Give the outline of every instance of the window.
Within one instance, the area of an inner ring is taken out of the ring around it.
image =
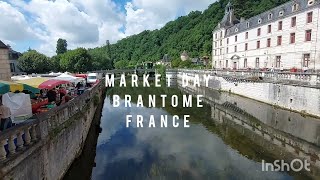
[[[277,44],[278,46],[282,44],[282,36],[278,36],[277,39]]]
[[[228,60],[226,60],[226,68],[228,68]]]
[[[307,23],[311,23],[312,21],[313,12],[309,12],[308,14],[307,12]]]
[[[217,42],[215,42],[215,46],[217,49]]]
[[[15,72],[15,67],[14,63],[10,63],[10,70],[11,72]]]
[[[257,49],[261,48],[260,47],[260,41],[257,41]]]
[[[218,54],[217,55],[217,51],[216,49],[214,54],[217,56]]]
[[[255,67],[258,68],[260,67],[259,60],[259,58],[256,58],[256,60]]]
[[[276,64],[275,62],[276,66],[275,64],[276,68],[279,68],[281,63],[281,56],[276,56]]]
[[[223,53],[221,48],[220,51],[220,55],[224,54]]]
[[[235,42],[237,42],[237,36],[235,36]]]
[[[310,54],[304,54],[303,57],[303,67],[309,67],[310,61]]]
[[[222,40],[220,40],[220,46],[222,46]]]
[[[247,58],[245,58],[244,61],[244,66],[242,67],[247,68]]]
[[[268,16],[268,19],[271,20],[272,18],[272,14],[271,12]]]
[[[234,52],[237,52],[237,46],[234,46]]]
[[[283,11],[279,11],[279,16],[283,16]]]
[[[278,30],[282,30],[282,23],[283,25],[282,21],[279,21],[278,24]]]
[[[267,41],[267,47],[271,47],[271,38],[268,38]]]
[[[228,53],[228,46],[226,49],[226,53]]]
[[[249,50],[248,49],[248,43],[245,43],[245,51]]]
[[[229,44],[229,38],[227,38],[227,44]]]
[[[292,11],[297,11],[299,8],[299,6],[296,2],[292,7]]]
[[[235,28],[235,32],[238,32],[238,28]]]
[[[258,28],[257,31],[257,36],[260,36],[261,34],[261,28]]]
[[[291,20],[291,27],[295,27],[296,25],[296,17],[292,17]]]
[[[247,23],[247,28],[251,27],[250,26],[250,23],[248,21]]]
[[[295,43],[295,33],[291,33],[290,36],[290,42],[291,44]]]
[[[309,6],[314,4],[314,0],[308,0],[308,4]]]
[[[260,18],[258,21],[258,24],[261,24],[262,20]]]
[[[248,32],[246,32],[245,35],[245,39],[248,39]]]
[[[268,33],[271,33],[271,25],[268,25]]]
[[[307,41],[311,41],[311,39],[312,31],[310,30],[306,30],[305,37],[306,42]]]
[[[222,30],[220,33],[220,38],[222,38]]]
[[[215,33],[215,39],[217,39],[217,33]]]

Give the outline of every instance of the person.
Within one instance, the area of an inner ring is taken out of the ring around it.
[[[55,90],[49,90],[47,93],[48,101],[51,102],[56,101],[56,99],[57,95]]]
[[[2,97],[0,95],[0,117],[1,121],[0,130],[3,131],[8,128],[12,127],[11,113],[10,108],[7,107],[3,105],[2,101]]]
[[[80,82],[78,82],[76,86],[76,89],[80,89],[81,87],[82,86]]]

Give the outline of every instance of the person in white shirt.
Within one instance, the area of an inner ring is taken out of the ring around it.
[[[0,118],[1,122],[0,127],[0,131],[2,131],[6,129],[11,127],[12,126],[11,113],[10,108],[7,107],[3,105],[2,100],[2,96],[0,96]]]

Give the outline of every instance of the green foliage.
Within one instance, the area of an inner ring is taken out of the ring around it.
[[[130,63],[126,60],[121,60],[117,62],[114,64],[114,65],[116,69],[126,69],[129,64]]]
[[[155,65],[156,73],[161,74],[161,78],[164,79],[166,76],[166,66],[162,65]]]
[[[180,64],[182,61],[180,58],[178,59],[172,60],[171,65],[172,68],[178,68]]]
[[[50,62],[52,66],[52,69],[50,70],[57,72],[61,70],[60,63],[61,55],[56,55],[50,58]]]
[[[60,66],[63,71],[80,72],[86,72],[92,70],[92,59],[90,55],[86,49],[82,48],[77,48],[77,49],[69,51],[61,55],[60,62]]]
[[[18,59],[18,65],[19,69],[29,74],[32,73],[45,73],[51,70],[51,66],[50,62],[46,56],[40,53],[39,53],[35,50],[30,50],[26,52]]]
[[[174,21],[168,22],[164,27],[159,30],[149,31],[144,31],[139,34],[125,38],[110,46],[110,50],[112,53],[116,62],[124,59],[130,62],[133,61],[139,63],[146,61],[150,61],[155,62],[161,60],[164,54],[168,54],[171,59],[178,59],[185,49],[190,57],[198,57],[207,56],[211,57],[212,49],[212,31],[220,20],[223,18],[225,7],[229,0],[219,0],[209,6],[208,9],[202,12],[198,11],[191,12],[189,15],[180,17]],[[289,0],[233,0],[236,15],[238,18],[243,17],[248,18],[263,12],[288,1]],[[100,51],[108,57],[110,56],[107,51],[106,46],[102,46],[89,51]],[[172,67],[178,67],[178,61],[174,62]]]
[[[57,44],[56,51],[57,55],[66,53],[67,51],[67,41],[64,39],[59,38],[57,42]]]
[[[191,68],[192,66],[192,61],[191,60],[187,60],[185,61],[181,61],[179,64],[179,68]]]
[[[106,69],[113,69],[113,63],[108,52],[108,51],[107,47],[105,47],[101,48],[89,49],[88,51],[92,58],[93,64],[93,69],[97,70]]]

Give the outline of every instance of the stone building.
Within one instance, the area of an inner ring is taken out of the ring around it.
[[[23,72],[18,68],[18,58],[23,55],[21,53],[14,50],[10,47],[8,47],[9,49],[9,59],[10,71],[12,75],[13,76],[27,74]]]
[[[0,39],[0,80],[10,80],[11,76],[9,61],[9,49]]]
[[[292,68],[315,70],[320,70],[320,43],[319,26],[320,4],[318,0],[293,0],[246,20],[242,18],[239,20],[235,17],[233,7],[230,2],[226,7],[224,17],[213,31],[213,50],[212,55],[213,61],[212,66],[218,69],[264,69],[262,68],[288,70]]]

